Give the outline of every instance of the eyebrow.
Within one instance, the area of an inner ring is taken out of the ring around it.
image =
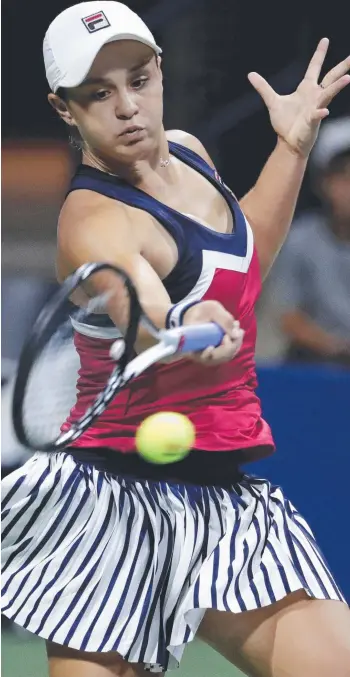
[[[110,80],[100,77],[88,77],[82,82],[80,86],[105,85],[110,84]],[[148,64],[153,59],[154,55],[152,55],[145,58],[140,62],[130,68],[128,72],[132,73],[136,72]]]
[[[145,58],[140,62],[131,68],[130,67],[130,72],[134,72],[140,69],[148,64],[153,59],[154,55],[155,54],[151,54],[151,56],[148,56]]]
[[[80,87],[84,86],[109,84],[109,82],[107,79],[100,77],[89,77],[91,78],[87,78],[81,83]]]

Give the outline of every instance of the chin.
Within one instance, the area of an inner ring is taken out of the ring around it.
[[[131,140],[121,146],[120,144],[116,145],[113,153],[115,158],[119,157],[120,159],[124,160],[128,159],[132,160],[141,159],[148,153],[152,150],[155,144],[153,139],[146,135],[144,137],[139,139]]]

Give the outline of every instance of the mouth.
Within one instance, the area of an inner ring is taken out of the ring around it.
[[[142,127],[137,125],[133,125],[125,129],[120,135],[122,137],[130,139],[135,139],[142,135],[145,131],[145,128]]]

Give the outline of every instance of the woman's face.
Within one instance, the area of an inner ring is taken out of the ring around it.
[[[67,108],[71,123],[76,125],[86,145],[89,149],[107,162],[109,158],[124,164],[146,157],[157,145],[162,127],[163,109],[163,92],[161,71],[154,52],[142,43],[130,40],[107,43],[98,54],[87,76],[80,86],[68,90]],[[67,116],[60,114],[68,122]]]

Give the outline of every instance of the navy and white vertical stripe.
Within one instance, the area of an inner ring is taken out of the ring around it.
[[[265,606],[300,588],[315,598],[342,598],[306,522],[285,497],[279,487],[272,487],[268,482],[246,476],[230,490],[114,477],[77,461],[67,454],[37,455],[3,481],[3,587],[2,602],[4,614],[37,635],[74,648],[89,651],[117,651],[130,662],[143,663],[154,672],[178,666],[186,643],[192,640],[207,608],[238,612]]]

